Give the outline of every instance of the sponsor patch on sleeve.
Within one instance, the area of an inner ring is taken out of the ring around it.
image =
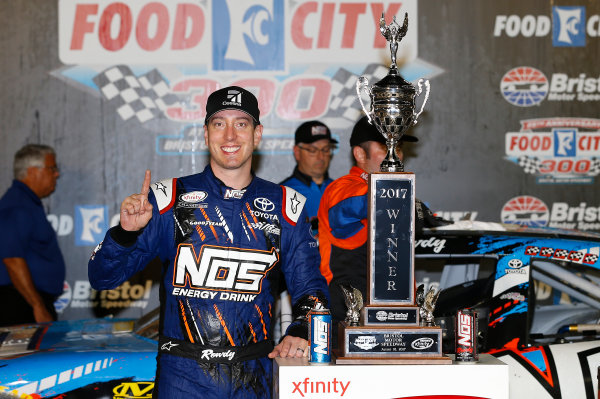
[[[175,201],[175,195],[176,181],[175,177],[170,179],[165,179],[151,184],[151,188],[155,196],[160,214],[167,212],[173,205]]]
[[[291,188],[286,186],[282,186],[283,190],[283,213],[284,217],[290,224],[295,225],[306,202],[306,198],[295,190]]]

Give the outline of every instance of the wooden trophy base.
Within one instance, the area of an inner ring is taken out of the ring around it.
[[[441,353],[442,343],[442,329],[437,326],[428,327],[426,326],[414,327],[382,326],[350,326],[343,322],[339,322],[338,333],[340,349],[334,352],[336,364],[451,364],[452,360]]]

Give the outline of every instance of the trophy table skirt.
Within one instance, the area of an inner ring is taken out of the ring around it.
[[[489,354],[481,354],[479,362],[473,363],[464,363],[411,365],[396,364],[382,365],[346,364],[310,365],[306,359],[288,359],[278,358],[274,359],[273,398],[366,398],[371,399],[388,398],[404,398],[449,395],[467,399],[472,398],[509,399],[509,369],[507,365]]]

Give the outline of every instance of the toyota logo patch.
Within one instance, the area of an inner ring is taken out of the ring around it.
[[[275,206],[273,202],[268,199],[263,197],[259,197],[254,200],[254,206],[260,210],[264,212],[269,212],[274,210]]]

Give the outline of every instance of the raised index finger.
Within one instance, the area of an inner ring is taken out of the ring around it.
[[[151,178],[151,172],[148,168],[145,172],[145,176],[141,191],[140,195],[141,194],[146,197],[148,196],[150,186]]]

